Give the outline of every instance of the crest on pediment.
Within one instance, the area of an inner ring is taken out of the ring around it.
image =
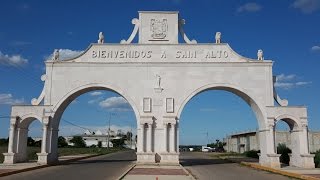
[[[152,33],[151,36],[154,39],[165,39],[167,35],[168,28],[167,19],[151,19],[150,29]]]

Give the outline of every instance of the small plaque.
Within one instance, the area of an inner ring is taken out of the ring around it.
[[[169,113],[173,113],[174,111],[174,99],[172,98],[166,98],[166,112]]]
[[[143,98],[143,112],[151,112],[151,98]]]

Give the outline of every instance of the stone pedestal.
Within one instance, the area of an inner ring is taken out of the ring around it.
[[[161,156],[161,160],[160,163],[169,164],[179,164],[179,153],[170,153],[164,152],[166,153],[161,153],[160,156]]]
[[[37,153],[38,159],[38,164],[40,164],[44,165],[49,164],[50,161],[48,153]]]
[[[314,157],[316,155],[310,154],[297,155],[289,154],[290,160],[289,165],[292,166],[303,168],[315,168]]]
[[[137,157],[137,163],[142,164],[156,163],[155,162],[155,153],[143,152],[139,153],[139,152],[136,153]]]
[[[16,163],[17,159],[16,161],[16,154],[14,153],[3,153],[4,157],[4,161],[3,164],[12,164]]]
[[[259,161],[260,165],[261,165],[274,168],[278,168],[282,167],[280,165],[280,161],[279,157],[282,155],[278,154],[271,154],[261,155],[259,152]]]

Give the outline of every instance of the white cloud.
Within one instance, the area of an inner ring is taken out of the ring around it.
[[[20,55],[13,55],[3,54],[0,50],[0,65],[3,64],[1,65],[14,66],[22,66],[27,64],[28,62],[28,60],[24,58]]]
[[[318,0],[295,0],[293,4],[292,3],[292,7],[296,8],[297,9],[298,9],[304,13],[312,13],[320,9],[320,1]]]
[[[131,107],[127,101],[122,97],[111,97],[104,100],[99,103],[100,107],[105,108],[111,111],[130,111],[132,110]]]
[[[320,53],[320,46],[316,46],[318,45],[314,46],[311,48],[311,51],[319,51]]]
[[[102,92],[98,91],[93,91],[95,92],[91,92],[90,95],[93,96],[98,96],[104,94]]]
[[[277,81],[288,81],[292,80],[297,76],[294,74],[287,75],[283,74],[281,74],[277,76],[276,75]]]
[[[77,57],[79,55],[85,51],[76,50],[64,49],[59,49],[59,60],[65,60]],[[53,55],[53,53],[47,57],[45,58],[47,59],[51,59]]]
[[[298,77],[296,75],[292,74],[289,75],[281,74],[277,76],[277,80],[274,86],[278,88],[284,89],[287,90],[294,88],[296,88],[307,85],[313,83],[310,81],[297,81]]]
[[[239,7],[238,6],[237,12],[241,13],[242,12],[257,12],[261,10],[262,8],[262,6],[256,3],[247,3],[243,5]]]
[[[13,94],[0,94],[0,104],[7,105],[11,105],[20,104],[24,103],[24,99],[14,99],[12,95]]]

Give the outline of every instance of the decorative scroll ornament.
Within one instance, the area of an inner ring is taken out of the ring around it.
[[[276,102],[281,106],[288,106],[288,100],[284,99],[281,99],[277,93],[274,84],[275,86],[276,80],[276,76],[274,76],[273,79],[273,95]]]
[[[221,42],[221,32],[216,32],[215,38],[216,44],[220,44]]]
[[[45,96],[45,89],[44,87],[40,95],[37,99],[35,98],[32,99],[31,102],[32,105],[39,105],[43,100]],[[45,82],[47,77],[45,73],[44,75],[41,76],[41,81]]]
[[[140,22],[139,19],[135,18],[133,19],[132,20],[132,24],[133,24],[135,25],[133,30],[132,33],[128,39],[129,40],[124,40],[124,39],[120,41],[120,44],[130,44],[135,37],[138,31],[140,26]]]
[[[99,35],[98,44],[103,44],[104,42],[104,37],[103,32],[100,32]]]
[[[183,29],[183,25],[185,24],[185,20],[184,19],[180,19],[179,22],[179,31],[184,40],[187,44],[197,44],[197,41],[195,40],[191,40],[191,42],[185,33]]]
[[[258,60],[262,60],[260,61],[264,60],[263,54],[263,50],[259,49],[257,53]]]

